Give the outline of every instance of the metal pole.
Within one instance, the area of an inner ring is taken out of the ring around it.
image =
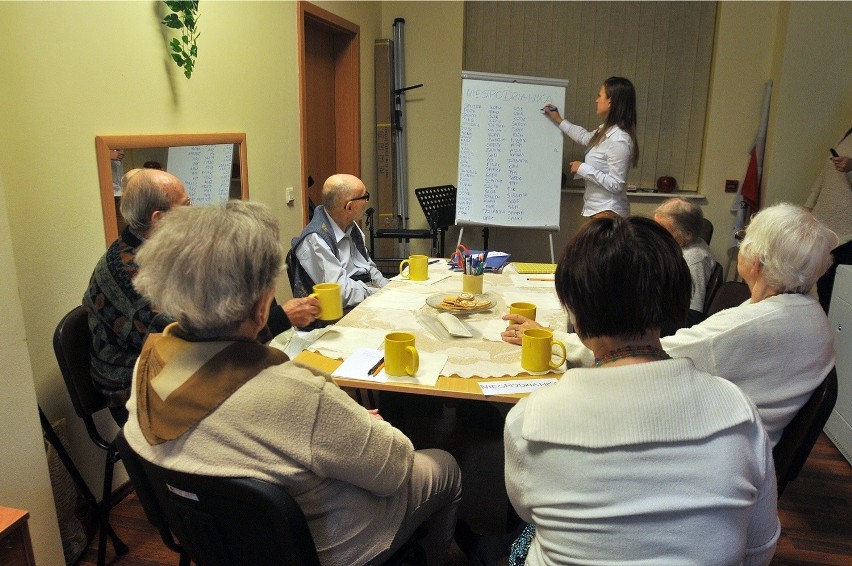
[[[393,93],[395,120],[396,127],[393,140],[394,146],[395,176],[394,176],[396,199],[395,207],[401,221],[400,228],[407,228],[408,220],[408,195],[407,162],[406,126],[405,111],[405,71],[404,48],[404,28],[405,20],[401,18],[395,18],[393,26]]]

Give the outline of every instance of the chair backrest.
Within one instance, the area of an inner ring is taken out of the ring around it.
[[[712,272],[707,284],[703,308],[704,313],[708,312],[713,299],[722,284],[723,272],[722,265],[717,261]]]
[[[778,491],[779,497],[788,483],[795,479],[806,461],[819,435],[826,423],[836,403],[838,392],[838,382],[836,368],[832,369],[821,384],[812,394],[809,400],[799,411],[794,418],[784,429],[781,438],[773,450],[773,455],[778,483]]]
[[[130,447],[124,436],[123,430],[119,430],[114,442],[122,461],[134,487],[138,499],[149,521],[158,531],[165,545],[172,550],[181,554],[182,558],[186,556],[185,550],[175,541],[162,510],[159,505],[144,470],[141,459]],[[182,559],[180,563],[186,562]]]
[[[449,227],[455,225],[456,207],[456,198],[457,190],[455,186],[451,185],[440,185],[442,186],[425,187],[415,189],[415,194],[427,220],[431,229],[436,230],[445,230]]]
[[[121,436],[117,443],[122,458],[133,462],[127,469],[150,522],[171,538],[172,533],[186,553],[199,566],[233,566],[241,564],[264,565],[319,565],[314,543],[305,518],[297,504],[280,486],[253,478],[230,478],[199,475],[166,469],[138,456]]]
[[[713,233],[714,229],[712,222],[703,217],[702,222],[701,238],[709,245],[712,238]]]
[[[708,317],[722,310],[736,306],[738,306],[751,296],[750,290],[745,282],[728,281],[722,283],[711,302],[706,313]]]
[[[53,345],[56,358],[73,406],[76,413],[84,422],[92,440],[102,448],[108,450],[109,444],[98,432],[92,415],[107,407],[108,399],[95,388],[91,376],[91,361],[90,357],[91,335],[88,324],[88,313],[82,305],[76,307],[64,316],[57,326],[53,338]]]
[[[299,260],[295,258],[292,247],[286,255],[285,262],[285,266],[287,275],[291,290],[291,294],[295,297],[295,262]]]

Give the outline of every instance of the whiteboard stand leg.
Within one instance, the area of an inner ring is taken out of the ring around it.
[[[550,253],[551,257],[551,263],[556,263],[555,260],[554,252],[553,239],[553,232],[549,232]]]
[[[459,235],[457,243],[457,249],[461,244],[464,231],[464,227],[462,226],[460,226]]]

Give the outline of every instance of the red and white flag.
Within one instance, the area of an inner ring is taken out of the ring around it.
[[[760,192],[763,170],[763,164],[772,88],[771,80],[764,85],[764,99],[760,123],[757,134],[751,148],[747,168],[731,207],[731,213],[735,215],[734,227],[732,232],[731,247],[736,247],[737,242],[733,239],[733,234],[744,227],[746,219],[750,213],[756,212],[760,206]]]

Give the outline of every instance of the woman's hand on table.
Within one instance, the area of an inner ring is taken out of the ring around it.
[[[501,337],[505,342],[520,345],[523,332],[528,329],[543,328],[543,326],[532,320],[517,314],[506,314],[501,318],[509,322],[506,330],[501,333]]]
[[[305,297],[301,298],[295,298],[287,301],[281,306],[292,326],[299,328],[304,327],[314,322],[320,311],[320,305],[318,300],[313,297]]]

